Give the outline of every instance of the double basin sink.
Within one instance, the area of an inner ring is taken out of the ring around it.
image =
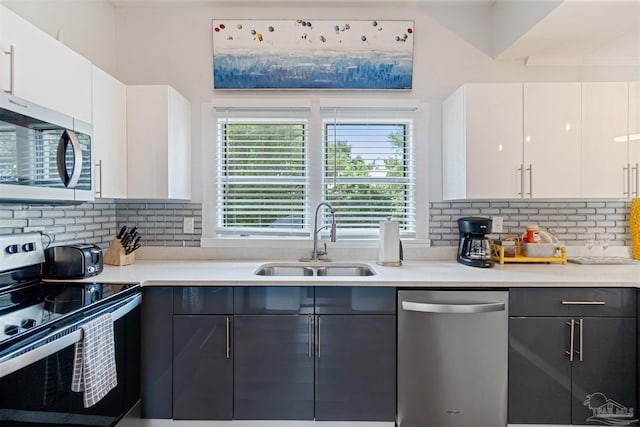
[[[334,263],[330,262],[324,263],[319,263],[291,262],[289,263],[269,263],[261,265],[255,273],[255,275],[264,276],[293,276],[297,277],[314,276],[320,277],[329,276],[355,277],[366,276],[374,276],[376,273],[369,265],[361,263]]]

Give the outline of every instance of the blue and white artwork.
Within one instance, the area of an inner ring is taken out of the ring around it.
[[[414,21],[375,21],[303,20],[213,20],[213,47],[214,89],[384,89],[407,90],[412,88]]]

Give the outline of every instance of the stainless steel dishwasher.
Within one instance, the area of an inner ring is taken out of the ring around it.
[[[398,297],[398,427],[505,427],[507,423],[508,353],[508,291],[426,291],[400,290]]]

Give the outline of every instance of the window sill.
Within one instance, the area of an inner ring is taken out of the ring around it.
[[[245,248],[284,249],[299,249],[303,250],[310,249],[313,244],[313,240],[309,238],[293,237],[260,237],[252,236],[250,237],[203,237],[201,240],[201,247],[206,248]],[[340,238],[335,242],[331,242],[327,239],[322,239],[318,240],[322,246],[326,242],[329,248],[349,249],[370,248],[377,248],[379,244],[379,239],[375,238],[362,239],[350,238]],[[430,239],[401,238],[403,248],[426,248],[431,246]]]

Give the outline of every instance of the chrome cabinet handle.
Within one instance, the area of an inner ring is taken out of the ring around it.
[[[318,338],[317,336],[318,344],[318,360],[321,356],[321,320],[320,316],[317,317],[318,327]]]
[[[631,181],[630,174],[630,166],[628,163],[627,166],[623,168],[623,196],[631,197],[631,190],[630,185]],[[625,182],[626,184],[626,190],[625,187]]]
[[[471,314],[488,312],[505,311],[505,303],[498,302],[494,303],[472,304],[446,304],[420,303],[404,301],[402,303],[402,309],[406,311],[411,311],[429,313],[442,313],[465,314]]]
[[[516,194],[519,196],[524,197],[524,164],[522,164],[519,166],[521,167],[516,170],[520,172],[520,180],[521,178],[520,187],[520,192]]]
[[[563,305],[606,305],[606,301],[570,301],[564,300],[560,302]]]
[[[99,184],[98,188],[95,192],[96,197],[97,196],[102,197],[102,160],[100,160],[94,164],[96,169],[100,168],[99,169],[99,175],[98,173],[99,179]]]
[[[66,188],[74,188],[77,184],[79,180],[82,168],[82,149],[75,133],[69,130],[65,130],[62,134],[59,141],[57,151],[57,166],[59,175]],[[71,174],[68,173],[65,160],[66,149],[69,143],[71,143],[73,155],[73,164]]]
[[[226,358],[229,359],[230,357],[230,317],[227,316],[226,319]]]
[[[640,190],[637,188],[640,187],[640,177],[638,173],[638,163],[636,163],[636,164],[632,169],[635,173],[635,181],[636,187],[634,192],[636,197],[640,194]]]
[[[529,172],[529,194],[528,192],[529,198],[531,198],[533,197],[532,184],[533,177],[532,164],[529,164],[529,168],[527,169]]]
[[[15,46],[10,44],[9,51],[3,50],[4,55],[9,55],[10,60],[9,81],[9,89],[3,91],[8,94],[14,95],[14,91],[15,61]]]
[[[308,357],[313,357],[312,354],[312,315],[308,315]]]
[[[570,328],[570,347],[569,351],[565,351],[566,354],[569,355],[569,361],[573,363],[574,357],[574,340],[575,324],[575,320],[572,319],[571,321],[566,323]]]
[[[583,336],[584,320],[580,318],[579,323],[579,332],[580,336],[579,351],[575,351],[579,356],[579,360],[583,362]]]

